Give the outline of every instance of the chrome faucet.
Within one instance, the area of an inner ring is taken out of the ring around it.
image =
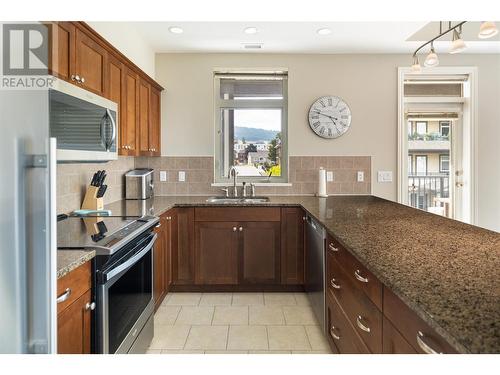
[[[230,170],[229,168],[229,172],[228,176],[229,178],[233,177],[233,195],[234,197],[238,197],[237,186],[236,187],[237,179],[237,171],[235,167],[236,166],[231,166]]]

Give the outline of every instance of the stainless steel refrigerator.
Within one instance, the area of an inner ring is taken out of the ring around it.
[[[0,90],[0,238],[1,242],[0,261],[0,353],[56,353],[56,347],[56,166],[56,141],[49,138],[49,106],[47,90]]]

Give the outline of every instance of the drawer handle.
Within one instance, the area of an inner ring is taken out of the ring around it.
[[[360,270],[358,270],[360,269],[356,270],[354,274],[357,280],[361,282],[368,283],[368,278],[364,277],[360,275]]]
[[[336,279],[334,278],[332,278],[330,282],[331,286],[335,289],[339,289],[342,287],[338,284],[336,284]]]
[[[56,302],[59,303],[66,302],[64,301],[68,300],[71,294],[71,288],[66,288],[66,289],[64,293],[57,297]]]
[[[369,327],[362,323],[363,318],[359,315],[358,316],[356,320],[357,326],[362,330],[369,333],[371,332],[371,329]]]
[[[339,250],[338,248],[333,245],[333,243],[330,243],[329,245],[329,249],[334,252],[338,252]]]
[[[86,303],[85,309],[87,310],[91,310],[93,311],[95,309],[96,305],[96,303],[94,302],[90,302]]]
[[[334,332],[338,329],[334,326],[333,325],[330,329],[330,335],[336,340],[340,340],[340,335],[339,335]]]
[[[442,354],[442,352],[439,352],[434,349],[424,341],[425,336],[424,335],[421,331],[418,331],[416,338],[418,344],[421,349],[427,354]]]

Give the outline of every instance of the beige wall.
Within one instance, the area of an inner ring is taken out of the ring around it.
[[[407,66],[411,61],[409,55],[334,55],[242,54],[156,54],[156,79],[165,89],[162,95],[162,154],[169,156],[213,156],[213,82],[212,73],[214,68],[287,68],[289,72],[289,156],[339,156],[366,155],[372,157],[372,194],[394,200],[397,196],[397,66]],[[500,55],[443,55],[439,56],[443,65],[479,66],[479,148],[478,193],[479,225],[500,231],[500,154],[498,150],[500,135]],[[321,95],[337,95],[343,97],[350,106],[353,116],[351,130],[337,140],[322,140],[311,132],[307,123],[307,112],[312,102]],[[377,183],[376,178],[378,170],[392,170],[394,183]]]
[[[135,30],[126,25],[128,23],[118,22],[87,22],[92,28],[146,73],[153,78],[155,77],[155,53],[151,47],[146,43],[145,39],[138,34]]]

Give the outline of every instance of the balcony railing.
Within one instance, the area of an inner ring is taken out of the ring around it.
[[[449,185],[450,179],[448,174],[437,174],[415,175],[410,174],[408,177],[408,201],[411,206],[428,211],[430,207],[435,207],[438,201],[443,201],[443,198],[450,198],[450,187]]]

